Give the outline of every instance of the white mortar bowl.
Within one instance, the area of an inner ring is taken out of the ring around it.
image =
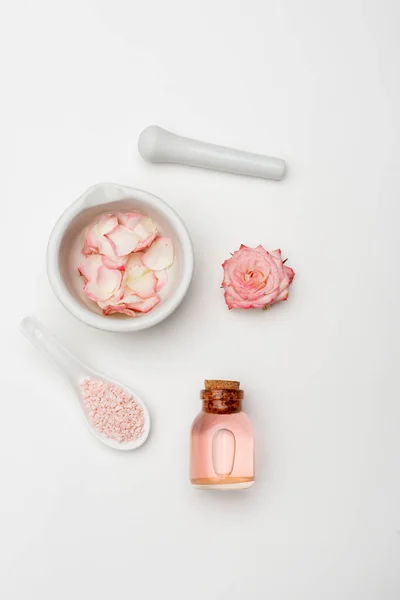
[[[132,332],[152,327],[167,318],[181,303],[189,287],[194,269],[194,255],[192,243],[187,228],[174,210],[159,198],[148,192],[116,184],[100,183],[90,188],[64,212],[55,224],[49,240],[47,252],[47,272],[50,283],[57,297],[69,312],[87,325],[103,330],[115,332]],[[138,212],[151,217],[160,227],[162,235],[169,237],[173,240],[175,252],[174,263],[168,272],[169,282],[160,294],[161,302],[149,312],[134,318],[119,314],[104,316],[98,306],[87,298],[83,291],[83,283],[77,269],[80,253],[83,243],[85,228],[101,214],[120,211]]]

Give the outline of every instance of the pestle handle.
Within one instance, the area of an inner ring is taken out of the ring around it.
[[[143,130],[139,137],[138,146],[139,151],[143,158],[151,162],[176,163],[237,174],[276,180],[281,180],[285,172],[285,161],[275,158],[208,143],[177,135],[158,126],[152,125]]]

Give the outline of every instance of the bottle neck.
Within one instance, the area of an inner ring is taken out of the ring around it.
[[[201,398],[203,401],[203,408],[204,412],[214,414],[231,414],[240,412],[242,407],[243,391],[241,390],[230,390],[218,389],[208,390],[206,389],[201,391]]]

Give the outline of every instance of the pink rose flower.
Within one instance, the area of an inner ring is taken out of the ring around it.
[[[282,263],[281,250],[267,251],[260,245],[255,248],[251,248],[241,245],[239,250],[235,251],[232,256],[223,263],[224,277],[222,284],[226,303],[229,309],[236,308],[266,308],[272,304],[288,299],[289,287],[294,277],[294,270]]]

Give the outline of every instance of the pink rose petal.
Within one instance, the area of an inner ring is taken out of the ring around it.
[[[99,287],[104,290],[104,293],[107,293],[109,297],[115,293],[119,287],[121,283],[122,276],[120,272],[116,270],[107,269],[107,268],[103,266],[99,270],[97,281]]]
[[[134,230],[136,234],[140,240],[144,240],[153,234],[157,232],[157,226],[151,218],[147,217],[143,217],[135,227]]]
[[[140,297],[140,298],[145,299],[149,298],[155,294],[157,282],[157,279],[155,275],[152,271],[148,271],[143,274],[137,277],[127,277],[127,284],[132,292]]]
[[[289,293],[289,291],[287,287],[286,289],[282,290],[275,299],[274,303],[282,301],[287,300]]]
[[[143,264],[150,269],[156,271],[164,270],[172,265],[174,258],[174,250],[172,241],[170,238],[160,237],[155,240],[149,249],[147,250],[142,259]]]
[[[121,302],[129,306],[130,307],[135,304],[142,302],[143,298],[133,293],[133,291],[128,288],[125,288],[125,292]]]
[[[118,224],[117,218],[110,214],[100,217],[99,221],[89,228],[86,234],[85,239],[83,250],[83,254],[89,254],[93,252],[97,252],[101,243],[101,240],[104,234],[112,232],[116,228]]]
[[[108,302],[97,302],[102,309],[104,314],[121,313],[131,316],[135,316],[137,314],[131,315],[131,311],[136,312],[147,313],[160,302],[160,298],[156,295],[144,300],[141,299],[131,294],[124,297],[123,302],[116,304],[110,301]]]
[[[129,281],[132,281],[139,277],[143,276],[145,274],[150,271],[143,265],[138,265],[130,267],[128,274],[127,272],[127,278],[128,284],[129,286]]]
[[[144,274],[148,270],[145,266],[142,261],[143,253],[136,253],[129,255],[128,260],[126,265],[127,279],[131,278],[135,278],[140,276]]]
[[[103,255],[106,256],[112,260],[117,261],[119,258],[116,253],[115,246],[109,238],[104,236],[100,236],[98,240],[98,252]]]
[[[140,222],[135,226],[134,230],[135,234],[139,237],[139,242],[135,250],[137,252],[149,247],[158,235],[158,230],[157,226],[151,218],[145,217],[140,220]]]
[[[104,309],[108,307],[120,308],[122,305],[126,306],[142,302],[142,298],[134,294],[128,287],[124,287],[121,285],[120,289],[111,297],[104,301],[99,301],[98,304],[100,308]]]
[[[156,276],[158,281],[156,287],[156,292],[160,291],[167,283],[168,281],[168,275],[166,270],[156,271]]]
[[[153,308],[160,302],[160,298],[156,295],[152,297],[142,301],[142,302],[130,305],[130,307],[136,311],[144,313],[148,312]]]
[[[292,283],[293,279],[295,274],[293,269],[284,265],[284,270],[287,275],[289,280],[289,284]]]
[[[102,257],[103,263],[106,268],[110,269],[114,269],[118,270],[123,271],[125,270],[126,262],[126,257],[119,257],[111,258],[105,255],[101,255]]]
[[[82,251],[85,255],[89,255],[97,251],[98,249],[98,245],[97,241],[94,240],[91,227],[89,228],[85,236],[84,245]]]
[[[116,292],[120,285],[122,277],[120,271],[108,269],[102,265],[97,271],[97,275],[94,279],[89,278],[83,289],[90,299],[96,301],[103,301],[109,299]]]
[[[115,230],[105,236],[108,239],[113,243],[117,256],[125,256],[132,252],[137,246],[139,241],[139,237],[133,231],[122,225],[118,225]]]
[[[150,247],[153,242],[157,237],[158,233],[153,233],[155,234],[152,234],[146,239],[138,243],[137,248],[136,246],[135,252],[141,251],[149,247]]]
[[[138,213],[117,213],[117,217],[120,224],[125,226],[126,227],[131,230],[135,229],[134,228],[140,221],[143,217],[144,216]]]
[[[92,254],[86,257],[78,267],[79,273],[87,280],[93,281],[97,281],[98,273],[99,269],[103,266],[103,264],[101,256]]]
[[[117,313],[124,314],[130,317],[136,317],[137,315],[134,311],[126,307],[127,306],[123,304],[121,305],[106,305],[103,309],[103,314],[106,316],[110,314]]]
[[[118,225],[118,221],[117,217],[111,214],[107,214],[102,216],[95,226],[99,235],[105,235],[115,230]]]

